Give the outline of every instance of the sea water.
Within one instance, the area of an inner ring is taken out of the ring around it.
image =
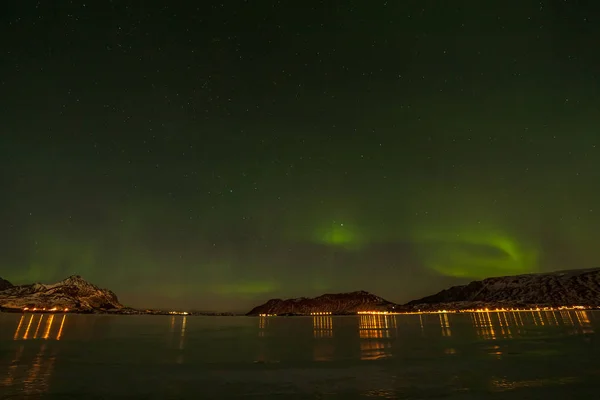
[[[327,316],[299,317],[106,316],[100,315],[0,314],[0,398],[97,399],[178,399],[282,398],[289,399],[374,399],[471,399],[488,398],[511,399],[591,399],[600,397],[600,350],[597,331],[600,327],[600,313],[585,311],[537,312],[458,314]]]

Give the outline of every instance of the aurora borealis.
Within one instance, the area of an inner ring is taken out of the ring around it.
[[[380,2],[351,0],[336,2],[166,2],[161,7],[129,1],[78,3],[21,1],[3,5],[0,22],[3,43],[0,67],[0,184],[0,276],[15,283],[50,282],[75,274],[118,293],[122,302],[132,306],[193,308],[205,310],[244,310],[271,297],[313,296],[328,292],[367,290],[393,301],[404,302],[478,277],[597,267],[600,218],[600,100],[598,95],[600,55],[595,49],[600,32],[599,5],[568,2]]]

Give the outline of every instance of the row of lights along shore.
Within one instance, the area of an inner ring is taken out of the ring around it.
[[[32,307],[34,308],[25,307],[24,309],[23,307],[23,312],[67,312],[70,310],[67,308],[62,308],[62,309],[57,307],[49,308],[42,308]]]
[[[450,310],[436,310],[430,311],[420,310],[412,312],[399,312],[377,311],[358,311],[357,314],[362,315],[362,314],[375,315],[386,315],[391,314],[395,315],[410,314],[432,314],[455,313],[476,313],[499,312],[521,312],[544,311],[554,311],[577,310],[591,309],[595,307],[583,306],[562,306],[558,307],[541,307],[521,309],[519,308],[501,308],[491,309],[487,308],[483,309],[472,309]]]
[[[521,312],[544,311],[583,310],[597,308],[599,307],[581,306],[560,306],[558,307],[542,307],[522,309],[517,308],[475,309],[449,310],[424,311],[420,310],[412,312],[368,311],[359,311],[355,314],[362,315],[391,315],[414,314],[431,314],[454,313],[472,313],[495,312]],[[21,310],[25,312],[68,312],[69,308],[64,308],[62,309],[57,307],[49,308],[26,307]],[[311,312],[310,316],[323,316],[332,315],[332,312]],[[170,311],[169,315],[189,315],[189,312]],[[268,317],[277,316],[277,314],[259,314],[259,317]]]
[[[487,308],[483,309],[472,309],[450,310],[434,310],[432,311],[420,310],[412,312],[377,311],[359,311],[355,313],[358,315],[399,315],[422,314],[434,314],[457,313],[477,313],[500,312],[522,312],[545,311],[583,310],[595,309],[599,307],[583,306],[560,306],[558,307],[547,307],[525,308],[501,308],[491,309]],[[308,315],[315,316],[333,315],[332,312],[312,312]],[[259,314],[259,317],[268,317],[277,316],[277,314]]]

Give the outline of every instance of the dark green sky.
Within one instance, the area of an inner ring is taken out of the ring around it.
[[[252,1],[150,2],[9,2],[0,6],[0,244],[0,276],[17,283],[54,281],[76,273],[99,285],[113,289],[125,304],[136,306],[244,310],[271,297],[311,296],[327,292],[366,290],[401,303],[454,284],[485,276],[598,266],[600,157],[600,52],[600,3],[589,1],[364,1]]]

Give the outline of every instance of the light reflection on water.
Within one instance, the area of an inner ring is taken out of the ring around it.
[[[396,332],[397,324],[396,316],[376,314],[377,315],[359,315],[359,329],[361,360],[375,360],[385,358],[390,356],[391,342],[389,339],[395,336]]]
[[[50,348],[46,341],[59,341],[62,337],[67,315],[57,316],[53,314],[22,314],[19,319],[13,334],[13,341],[22,342],[17,346],[13,357],[8,367],[2,385],[8,387],[18,382],[24,395],[39,395],[45,393],[48,389],[58,352],[56,348]],[[25,354],[26,345],[24,341],[34,341],[39,344],[39,348],[32,358]]]
[[[313,351],[313,361],[332,361],[334,357],[335,348],[333,340],[333,318],[330,316],[312,316],[313,332],[313,337],[315,340]]]
[[[35,357],[24,381],[24,393],[30,395],[45,393],[48,389],[50,379],[52,375],[57,354],[56,351],[49,352],[46,343],[43,343]]]
[[[60,340],[62,336],[65,323],[67,316],[66,314],[57,317],[53,314],[48,315],[44,314],[22,314],[14,331],[13,340],[19,340],[38,339],[42,338],[48,340]],[[58,324],[54,324],[55,318],[59,320]]]
[[[333,318],[330,316],[313,316],[313,336],[316,338],[329,338],[333,336]]]
[[[300,390],[301,382],[318,382],[319,393],[332,393],[324,386],[333,385],[340,391],[366,397],[397,398],[399,393],[424,397],[464,393],[520,393],[526,390],[550,390],[549,398],[561,388],[576,385],[585,386],[591,379],[600,377],[600,368],[594,366],[598,351],[592,346],[600,320],[599,313],[583,310],[504,312],[482,312],[466,314],[366,315],[339,317],[320,315],[309,317],[209,318],[181,316],[156,317],[98,316],[47,314],[0,315],[0,352],[8,356],[0,358],[0,392],[38,396],[65,387],[65,375],[70,382],[95,387],[89,376],[120,381],[115,371],[132,381],[153,373],[153,368],[166,376],[145,384],[161,386],[156,392],[165,394],[184,393],[179,386],[176,391],[171,382],[203,380],[218,387],[225,377],[244,387],[242,393],[266,393],[271,389],[285,392],[291,385]],[[186,370],[170,370],[175,367],[201,369],[203,374],[186,375]],[[134,389],[125,384],[117,389],[124,393]],[[297,375],[292,381],[282,375],[286,371]],[[223,375],[217,372],[232,369],[237,372]],[[111,389],[97,387],[101,392]],[[145,385],[135,390],[147,390]]]

